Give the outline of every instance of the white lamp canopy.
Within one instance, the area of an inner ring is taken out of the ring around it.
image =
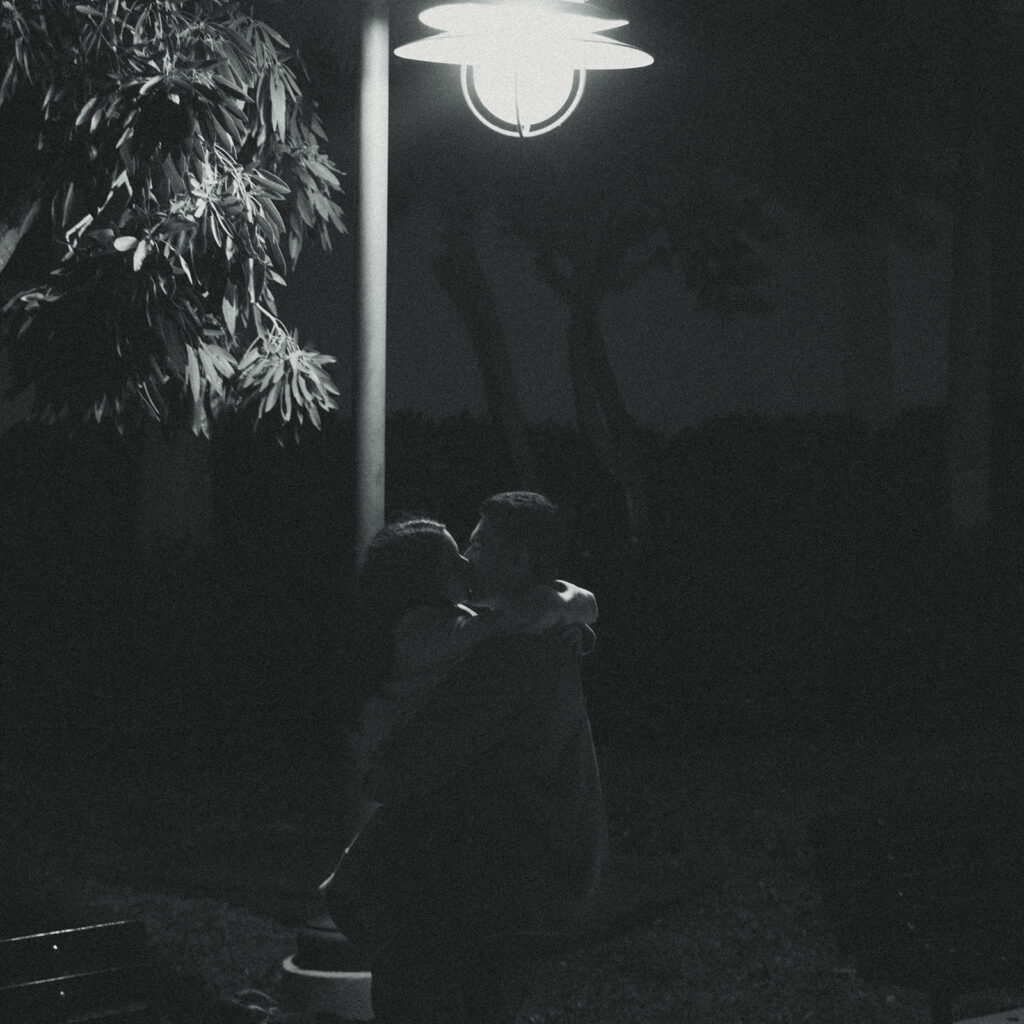
[[[586,0],[479,0],[435,6],[420,13],[420,21],[441,33],[397,48],[394,52],[400,57],[461,66],[462,91],[469,107],[482,122],[499,133],[523,138],[547,132],[563,123],[581,101],[587,71],[636,68],[650,65],[654,58],[638,48],[607,38],[600,33],[629,23],[624,19],[612,17]]]

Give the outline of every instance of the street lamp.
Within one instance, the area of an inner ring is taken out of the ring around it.
[[[461,66],[462,91],[469,107],[482,122],[499,133],[522,138],[547,132],[562,124],[580,102],[588,71],[636,68],[651,64],[654,58],[638,48],[605,37],[600,33],[629,24],[625,19],[610,17],[606,12],[585,0],[500,0],[496,2],[452,3],[426,9],[419,16],[424,25],[441,30],[439,34],[399,47],[395,54],[407,58]]]
[[[397,56],[459,66],[464,97],[473,114],[488,127],[504,135],[526,138],[549,131],[563,123],[581,101],[587,72],[642,67],[654,61],[645,51],[602,35],[629,23],[584,0],[478,0],[430,7],[419,15],[421,21],[439,33],[396,48]],[[358,236],[359,312],[354,411],[356,438],[356,557],[359,565],[384,518],[384,479],[388,124],[388,0],[363,0]]]

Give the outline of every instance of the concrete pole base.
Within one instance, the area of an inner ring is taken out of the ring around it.
[[[296,966],[294,956],[289,956],[282,963],[283,976],[281,987],[282,1007],[285,1011],[307,1015],[312,1022],[318,1014],[329,1014],[347,1021],[372,1021],[374,1017],[371,999],[371,973],[367,971],[327,971],[306,969]]]

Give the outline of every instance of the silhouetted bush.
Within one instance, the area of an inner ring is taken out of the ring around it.
[[[540,486],[572,514],[576,539],[564,574],[595,590],[600,603],[599,648],[585,670],[596,727],[607,736],[683,744],[739,730],[857,728],[875,716],[895,723],[924,713],[947,717],[1006,697],[998,684],[1016,655],[1009,613],[971,553],[956,550],[940,530],[942,413],[919,409],[874,438],[849,418],[731,416],[671,435],[648,434],[653,537],[645,551],[628,548],[623,495],[569,426],[549,422],[530,429]],[[69,439],[48,429],[18,426],[0,440],[5,600],[2,615],[4,734],[23,748],[108,756],[113,748],[175,754],[186,744],[195,757],[330,757],[350,707],[345,651],[353,581],[352,446],[350,424],[337,420],[306,445],[286,450],[229,424],[214,438],[215,532],[212,551],[184,541],[143,563],[133,544],[139,441],[102,433]],[[489,423],[464,415],[438,421],[407,413],[388,420],[388,512],[415,511],[437,516],[464,540],[486,494],[519,485]],[[1008,570],[1002,587],[1020,584]]]

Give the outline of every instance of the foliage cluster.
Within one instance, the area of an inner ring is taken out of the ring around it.
[[[296,60],[278,32],[225,0],[118,0],[74,5],[55,0],[7,0],[0,11],[0,58],[6,64],[0,106],[21,91],[39,105],[33,130],[50,169],[40,191],[47,196],[61,262],[45,282],[15,296],[4,306],[0,342],[10,350],[14,394],[35,385],[37,413],[44,421],[112,421],[122,430],[147,415],[164,424],[186,414],[195,433],[210,435],[211,421],[228,408],[252,408],[255,423],[271,423],[282,441],[308,423],[318,427],[337,392],[325,368],[334,358],[304,350],[278,316],[272,287],[284,285],[309,235],[330,248],[330,229],[345,230],[335,196],[340,187],[339,172],[322,148],[326,138],[320,119],[298,85]]]

